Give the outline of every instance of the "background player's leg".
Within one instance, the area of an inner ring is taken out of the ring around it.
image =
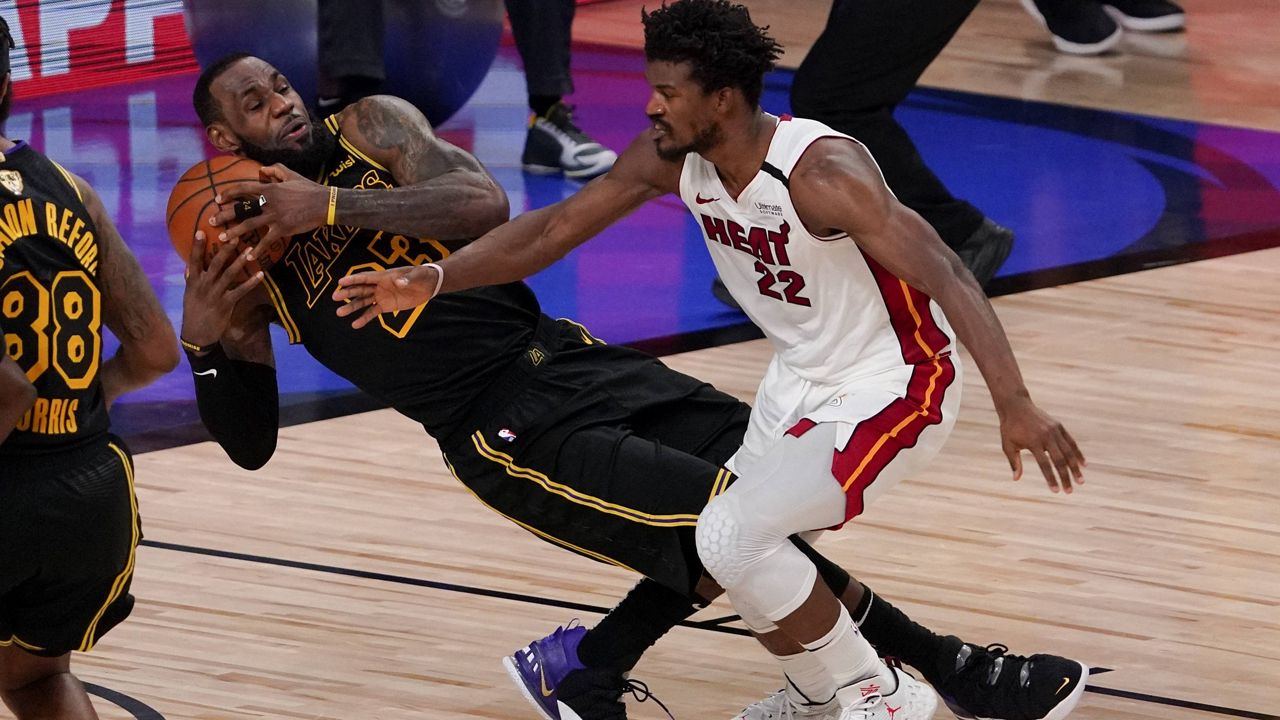
[[[99,720],[97,715],[82,684],[70,671],[70,653],[53,658],[39,657],[14,646],[0,648],[0,697],[19,720]]]
[[[585,179],[607,172],[617,157],[615,153],[589,137],[575,124],[572,108],[561,101],[562,97],[571,94],[574,88],[571,72],[571,30],[576,4],[574,0],[505,0],[515,42],[524,67],[532,115],[521,164],[526,171],[540,174],[563,172],[567,177]]]
[[[489,491],[474,480],[461,462],[463,456],[450,456],[462,479],[487,503],[532,528],[647,575],[596,629],[562,627],[509,656],[504,663],[526,697],[550,717],[568,710],[590,720],[626,716],[619,698],[623,689],[623,675],[658,638],[696,610],[693,592],[701,573],[691,542],[697,515],[713,492],[727,483],[728,473],[721,467],[661,443],[641,437],[623,425],[604,424],[576,430],[566,437],[543,435],[530,446],[518,447],[513,462],[530,472],[544,473],[560,491],[551,493],[538,484],[512,484],[503,478]],[[529,512],[529,507],[547,508],[555,503],[557,513]]]
[[[863,142],[878,163],[892,192],[906,205],[921,215],[962,258],[983,284],[992,276],[1007,253],[1013,234],[986,219],[980,210],[953,195],[927,165],[909,136],[893,116],[897,106],[915,86],[921,75],[949,42],[976,5],[976,0],[938,3],[927,0],[897,0],[891,4],[875,0],[835,0],[826,26],[797,71],[791,91],[792,110],[799,116],[818,120]],[[1001,243],[990,242],[999,231]],[[987,253],[978,252],[988,244]]]
[[[347,0],[318,0],[318,108],[322,115],[334,112],[363,97],[380,92],[386,77],[384,54],[384,39],[385,31],[382,0],[358,3]]]
[[[574,88],[571,73],[571,27],[576,5],[569,0],[506,0],[506,6],[517,48],[523,62],[531,108],[538,114],[543,114],[564,95],[572,94]]]

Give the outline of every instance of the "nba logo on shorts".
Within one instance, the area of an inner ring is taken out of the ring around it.
[[[498,437],[508,442],[512,442],[516,440],[517,435],[510,430],[506,428],[502,428],[497,432]]]

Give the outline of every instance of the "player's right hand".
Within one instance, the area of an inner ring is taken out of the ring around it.
[[[213,344],[221,339],[229,326],[236,303],[262,282],[263,276],[261,270],[244,280],[246,257],[240,250],[239,241],[220,243],[206,267],[207,239],[204,231],[196,231],[187,265],[181,338],[189,342],[203,346]]]
[[[1084,484],[1083,469],[1086,464],[1085,458],[1075,440],[1062,424],[1039,408],[1028,397],[1021,397],[1017,401],[1002,404],[998,409],[1003,449],[1008,459],[1016,481],[1021,478],[1023,471],[1021,452],[1025,450],[1031,453],[1041,470],[1050,491],[1072,493],[1075,486]]]
[[[333,294],[333,299],[344,304],[338,307],[336,312],[339,317],[346,317],[360,312],[351,325],[358,330],[382,313],[414,308],[431,300],[438,283],[437,271],[432,266],[394,267],[388,270],[356,273],[339,279],[339,287]]]
[[[289,238],[315,229],[325,223],[331,189],[312,181],[280,164],[259,168],[259,182],[241,181],[228,183],[219,188],[215,201],[220,209],[211,217],[211,223],[220,229],[219,238],[224,241],[235,239],[243,241],[260,233],[260,242],[265,247],[278,238]],[[255,211],[249,218],[236,216],[236,199],[249,199]]]

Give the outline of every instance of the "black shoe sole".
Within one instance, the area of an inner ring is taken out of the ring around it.
[[[992,279],[1011,253],[1014,237],[1011,231],[988,220],[984,222],[984,226],[967,239],[956,251],[965,266],[974,275],[980,286],[985,287]]]
[[[715,298],[725,305],[735,310],[741,311],[741,307],[736,300],[728,290],[721,279],[718,277],[713,280],[711,291]]]

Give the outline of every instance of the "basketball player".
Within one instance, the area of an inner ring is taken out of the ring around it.
[[[0,136],[0,334],[4,341],[0,365],[0,697],[17,718],[97,719],[85,689],[70,671],[70,652],[87,650],[130,613],[134,601],[129,591],[140,532],[130,456],[122,443],[109,434],[107,408],[121,394],[142,387],[177,366],[176,336],[137,262],[117,232],[95,191],[85,182],[25,143]],[[0,124],[7,117],[11,99],[8,52],[13,46],[7,23],[0,17]],[[103,363],[101,326],[105,323],[122,343],[118,352]]]
[[[261,216],[227,227],[209,270],[202,269],[208,245],[201,234],[193,245],[181,337],[191,358],[202,419],[233,460],[247,468],[261,467],[275,450],[277,395],[267,323],[274,321],[330,368],[424,426],[438,440],[452,471],[487,505],[546,540],[594,559],[632,568],[647,576],[597,628],[561,630],[530,647],[536,668],[519,652],[510,665],[546,714],[559,720],[625,718],[622,675],[658,637],[720,591],[703,582],[692,536],[697,514],[732,478],[721,466],[741,443],[749,407],[636,351],[601,343],[576,324],[546,318],[526,285],[513,283],[448,294],[427,311],[385,317],[358,333],[325,300],[340,277],[365,268],[433,263],[506,218],[506,196],[473,157],[437,138],[421,114],[398,98],[365,98],[314,127],[286,79],[260,59],[236,54],[210,66],[198,80],[193,100],[213,144],[221,150],[285,165],[265,169],[277,183],[228,185],[223,196],[265,197]],[[881,650],[916,665],[970,711],[988,717],[1033,720],[1039,716],[1004,714],[998,698],[1016,698],[1025,708],[1040,706],[1013,682],[1021,669],[1079,674],[1080,666],[1060,658],[1003,656],[921,628],[824,558],[813,555],[825,578],[854,609]],[[272,237],[293,236],[285,256],[258,281],[232,282],[244,261],[234,247],[246,232],[264,226]],[[995,663],[1007,665],[998,684],[988,684]],[[215,219],[224,226],[235,214],[226,208]]]
[[[813,121],[767,115],[757,105],[764,77],[781,49],[739,6],[724,0],[678,0],[644,16],[651,128],[632,143],[609,174],[558,204],[522,215],[438,264],[344,277],[334,299],[350,301],[337,312],[360,327],[395,311],[441,301],[455,291],[518,279],[545,267],[651,198],[676,192],[699,220],[720,275],[753,321],[774,343],[776,354],[759,389],[745,441],[728,466],[741,479],[709,502],[697,525],[698,555],[751,628],[761,634],[779,629],[807,650],[782,662],[812,682],[785,712],[829,717],[928,720],[937,698],[917,681],[884,665],[806,556],[786,540],[791,534],[842,525],[898,479],[919,471],[948,437],[959,404],[960,366],[952,355],[953,333],[969,347],[993,394],[1006,455],[1017,479],[1024,449],[1036,457],[1050,490],[1070,492],[1081,479],[1082,456],[1070,434],[1032,402],[1002,328],[976,281],[931,228],[890,194],[871,156],[854,140]],[[1044,717],[1060,718],[1074,706],[1083,690],[1083,674],[1041,679],[1056,700]]]

